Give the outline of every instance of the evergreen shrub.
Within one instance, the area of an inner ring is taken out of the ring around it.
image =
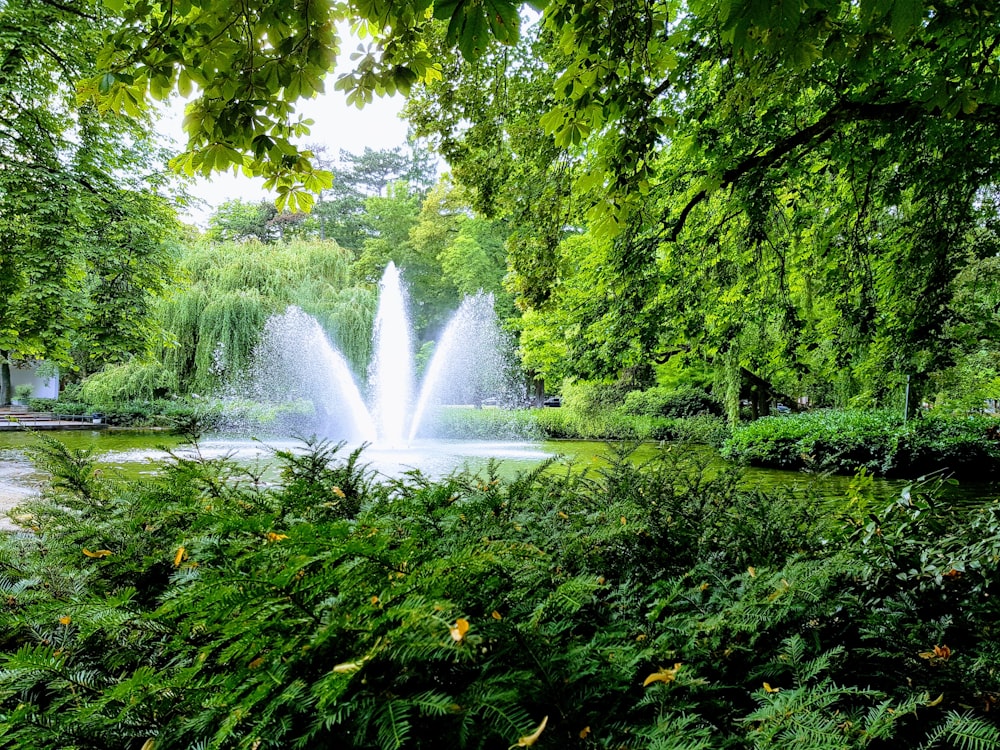
[[[995,630],[1000,614],[1000,511],[993,503],[947,507],[923,487],[913,486],[882,507],[863,488],[835,509],[813,498],[743,491],[736,475],[666,451],[639,467],[623,452],[599,473],[546,465],[506,482],[494,470],[431,480],[417,471],[395,480],[377,480],[358,453],[318,440],[279,455],[283,483],[269,487],[254,468],[179,452],[154,476],[128,481],[97,471],[87,454],[43,439],[35,457],[53,478],[47,494],[17,511],[25,532],[0,535],[0,737],[8,748],[443,748],[735,748],[998,747],[999,648]]]

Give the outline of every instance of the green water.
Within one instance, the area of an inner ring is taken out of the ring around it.
[[[585,441],[547,441],[522,443],[474,441],[422,441],[402,449],[388,451],[369,446],[363,457],[372,469],[390,477],[417,467],[429,476],[438,477],[459,469],[483,471],[491,459],[499,460],[499,474],[509,477],[532,468],[546,458],[555,456],[578,467],[596,470],[605,465],[614,449],[605,443]],[[156,472],[158,463],[166,456],[165,450],[183,450],[180,438],[167,432],[144,432],[113,430],[46,432],[47,437],[55,437],[71,449],[89,449],[104,468],[132,478]],[[43,479],[30,463],[26,451],[37,438],[24,432],[1,432],[0,437],[0,513],[32,492]],[[768,469],[746,468],[742,470],[743,485],[767,491],[778,491],[827,497],[847,496],[852,478],[842,476],[818,476]],[[243,438],[207,436],[200,445],[205,457],[228,457],[236,461],[272,466],[274,449],[295,450],[302,444],[294,440],[255,441]],[[654,459],[663,451],[692,453],[712,471],[723,469],[728,465],[712,448],[698,446],[664,446],[648,443],[639,446],[629,459],[640,462]],[[996,485],[970,483],[946,488],[951,496],[974,498],[998,497],[1000,490]],[[908,481],[875,479],[872,488],[875,495],[886,499],[898,495]]]

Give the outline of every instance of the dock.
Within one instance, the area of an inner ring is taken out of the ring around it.
[[[56,412],[29,412],[26,407],[9,406],[0,408],[0,431],[33,430],[37,431],[52,430],[86,430],[103,429],[107,427],[101,415],[89,414],[63,414]]]

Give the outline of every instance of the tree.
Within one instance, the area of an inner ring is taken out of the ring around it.
[[[209,220],[209,228],[206,236],[211,240],[223,242],[232,241],[255,240],[261,242],[270,242],[277,238],[277,233],[271,223],[278,213],[272,201],[264,199],[255,203],[234,199],[225,202],[214,211]]]
[[[366,215],[365,202],[368,197],[385,197],[393,183],[402,183],[406,192],[422,197],[433,181],[435,167],[431,153],[412,146],[407,154],[400,148],[377,151],[367,148],[360,156],[341,150],[339,162],[333,163],[320,149],[318,163],[333,175],[333,183],[330,188],[321,192],[317,203],[312,212],[311,223],[322,239],[329,237],[342,246],[360,253],[366,239],[375,235],[376,231]]]
[[[970,236],[982,222],[981,198],[993,185],[998,149],[998,20],[985,3],[936,3],[932,10],[917,0],[892,4],[794,3],[621,3],[602,9],[568,0],[548,3],[530,56],[547,64],[528,67],[517,53],[454,63],[443,80],[423,87],[416,113],[449,113],[417,121],[469,167],[454,173],[486,197],[518,185],[510,172],[487,167],[507,155],[525,153],[536,132],[522,126],[522,106],[511,90],[491,86],[499,70],[518,75],[517,93],[539,84],[549,95],[533,97],[552,146],[562,153],[547,160],[573,174],[574,200],[590,206],[585,223],[599,244],[612,243],[600,273],[609,292],[590,309],[589,325],[623,349],[654,360],[680,347],[696,352],[735,377],[745,371],[787,385],[848,375],[840,399],[859,394],[874,402],[886,398],[903,371],[922,378],[948,363],[948,347],[940,345],[951,280],[967,261]],[[524,253],[510,243],[513,282],[523,305],[543,312],[564,278],[553,252],[561,236],[539,222]],[[590,351],[570,365],[579,373],[596,372]],[[474,125],[457,129],[456,112],[472,107]],[[557,195],[559,182],[539,169],[534,177]],[[493,138],[477,127],[482,113],[498,127]],[[611,371],[629,362],[609,359],[597,371]]]
[[[176,225],[165,200],[155,192],[163,188],[162,155],[149,136],[149,119],[140,115],[100,117],[94,105],[77,103],[75,85],[92,73],[92,49],[100,44],[108,25],[95,6],[85,3],[67,5],[17,0],[0,6],[0,139],[5,157],[0,177],[0,333],[1,385],[9,385],[9,361],[43,357],[64,366],[116,359],[148,347],[150,300],[170,284],[168,239]],[[9,387],[0,387],[0,402],[9,403]]]
[[[175,89],[186,97],[197,87],[200,94],[189,106],[185,123],[189,148],[174,164],[189,174],[236,168],[265,177],[265,187],[277,191],[279,208],[311,208],[315,192],[330,187],[330,173],[312,168],[310,151],[295,144],[295,140],[308,134],[311,123],[295,115],[294,103],[324,90],[323,77],[332,70],[341,47],[336,22],[349,21],[359,25],[363,34],[371,35],[373,43],[357,52],[355,69],[338,80],[337,87],[347,92],[348,103],[362,104],[377,95],[407,92],[416,81],[431,79],[441,74],[427,50],[425,35],[434,22],[432,16],[449,20],[449,39],[471,57],[482,52],[489,38],[513,42],[520,24],[516,4],[507,0],[491,0],[488,8],[480,3],[432,4],[430,0],[410,0],[400,3],[334,4],[292,0],[249,0],[237,6],[218,0],[197,3],[105,1],[119,24],[97,59],[102,71],[90,78],[84,90],[111,111],[138,111],[150,97],[163,100]]]

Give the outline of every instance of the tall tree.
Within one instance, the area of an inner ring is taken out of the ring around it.
[[[27,0],[13,0],[0,6],[0,138],[5,159],[0,175],[0,359],[5,374],[11,360],[44,357],[63,365],[72,365],[75,346],[88,350],[79,361],[106,361],[147,345],[143,335],[149,332],[149,297],[162,291],[169,282],[169,253],[164,244],[175,224],[158,189],[163,187],[163,159],[149,138],[150,122],[141,114],[101,117],[93,105],[77,101],[76,83],[94,73],[92,53],[110,29],[96,4],[85,2],[64,4]],[[2,387],[0,402],[9,402],[9,387]],[[9,377],[1,377],[0,385],[9,386]]]

